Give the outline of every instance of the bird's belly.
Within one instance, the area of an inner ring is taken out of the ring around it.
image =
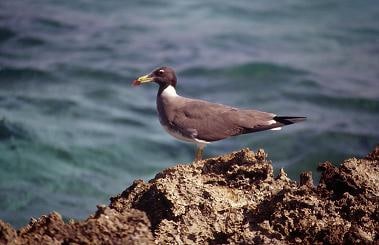
[[[171,128],[166,125],[162,124],[161,124],[162,126],[170,135],[179,140],[189,142],[196,143],[196,140],[195,139],[184,136],[183,134],[178,131]]]
[[[164,129],[172,136],[177,139],[183,141],[197,144],[198,145],[203,145],[203,146],[209,143],[211,143],[203,140],[202,140],[194,138],[191,138],[184,135],[181,132],[171,128],[166,125],[162,124],[161,124]]]

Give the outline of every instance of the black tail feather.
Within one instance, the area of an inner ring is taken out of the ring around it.
[[[272,119],[284,125],[286,125],[293,124],[298,122],[305,121],[306,119],[306,117],[300,117],[284,116],[277,116]]]

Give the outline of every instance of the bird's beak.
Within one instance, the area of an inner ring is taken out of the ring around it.
[[[134,86],[141,85],[139,84],[151,82],[155,79],[149,74],[142,76],[133,81],[132,84]]]

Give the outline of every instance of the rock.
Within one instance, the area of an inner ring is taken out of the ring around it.
[[[8,224],[0,220],[0,244],[10,244],[16,239],[17,235],[16,231]]]
[[[310,171],[306,172],[304,172],[300,174],[300,186],[306,186],[310,188],[313,188],[314,185],[313,184],[312,172]]]
[[[54,212],[46,216],[45,215],[37,220],[33,219],[28,225],[22,228],[16,233],[10,226],[0,222],[0,241],[4,244],[154,244],[152,234],[150,230],[150,223],[146,216],[143,212],[134,209],[130,209],[119,212],[108,207],[99,207],[97,212],[86,220],[81,222],[72,221],[68,223],[64,222],[59,214]]]
[[[311,172],[302,173],[299,184],[289,179],[283,169],[275,178],[272,166],[263,150],[254,153],[246,149],[220,157],[208,159],[197,163],[178,165],[162,171],[153,179],[148,182],[138,180],[116,197],[112,197],[109,206],[99,206],[96,213],[84,221],[63,222],[59,214],[55,213],[42,217],[16,232],[13,228],[5,223],[0,222],[0,242],[18,244],[60,244],[64,243],[99,244],[107,243],[120,244],[277,244],[289,243],[306,244],[377,243],[379,238],[379,146],[364,159],[349,159],[337,168],[329,162],[320,164],[321,178],[318,186],[314,187]]]
[[[283,170],[274,178],[271,164],[266,159],[266,155],[262,150],[255,154],[246,149],[235,153],[189,165],[180,165],[164,170],[148,183],[135,182],[133,186],[119,196],[112,199],[110,206],[116,208],[135,208],[144,211],[150,219],[156,242],[163,244],[170,243],[196,244],[245,243],[281,243],[285,242],[300,243],[337,243],[362,241],[371,242],[378,239],[378,217],[371,219],[371,223],[364,229],[362,223],[359,229],[352,228],[352,221],[340,214],[342,208],[349,208],[345,201],[335,198],[341,194],[350,195],[352,203],[362,186],[367,192],[359,201],[369,205],[365,210],[360,210],[368,216],[375,215],[375,198],[378,198],[378,188],[376,179],[378,175],[377,162],[364,160],[347,160],[339,169],[328,163],[321,164],[320,168],[323,172],[318,188],[313,187],[312,174],[308,172],[301,174],[300,185],[289,179]]]

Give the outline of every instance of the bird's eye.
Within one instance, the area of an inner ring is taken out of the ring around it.
[[[158,74],[161,75],[165,72],[163,71],[165,70],[161,69],[159,71],[158,69]]]

